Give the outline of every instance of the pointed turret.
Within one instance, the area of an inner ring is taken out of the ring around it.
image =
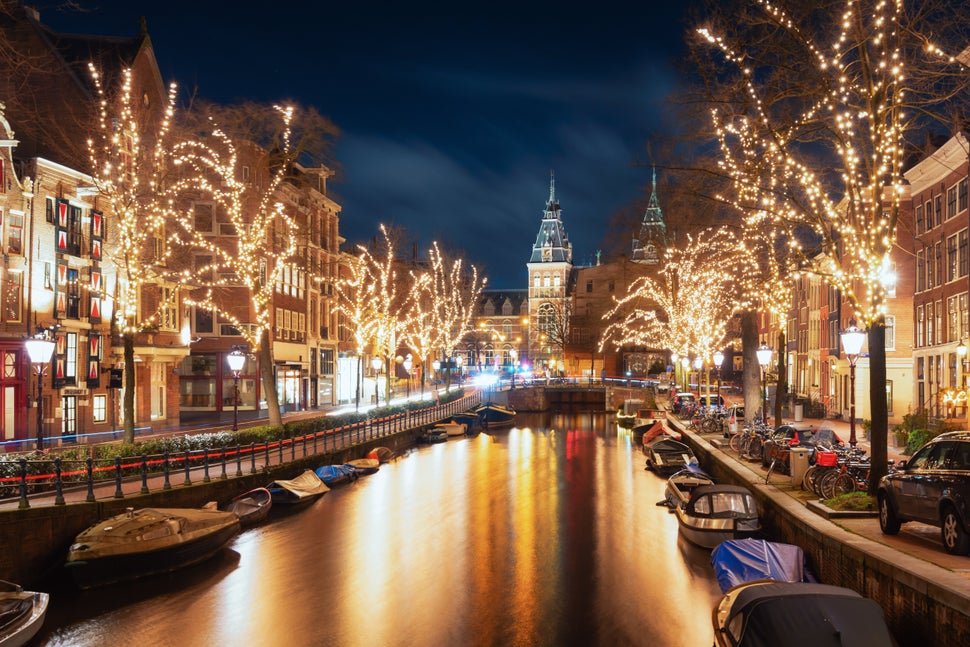
[[[550,192],[537,237],[533,247],[530,263],[553,262],[560,262],[571,263],[572,253],[572,248],[562,222],[560,206],[555,195],[555,183],[554,172],[550,170]]]
[[[642,220],[639,236],[633,242],[632,261],[648,264],[658,264],[662,253],[667,244],[667,234],[662,212],[657,196],[656,185],[656,170],[654,166],[653,171],[652,192]]]

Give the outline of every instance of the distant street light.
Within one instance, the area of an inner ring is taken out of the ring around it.
[[[846,354],[850,368],[850,435],[849,442],[852,447],[856,447],[857,441],[855,427],[855,372],[857,359],[861,353],[862,346],[866,337],[866,333],[862,330],[856,327],[853,319],[848,329],[844,330],[841,334],[842,347]]]
[[[772,358],[772,350],[763,340],[761,345],[756,351],[758,362],[761,367],[762,375],[762,423],[767,424],[767,417],[768,395],[766,378],[767,370]]]
[[[411,372],[413,365],[412,353],[408,353],[402,364],[407,374],[406,395],[407,399],[410,399],[410,390]]]
[[[36,432],[37,450],[42,450],[44,441],[43,434],[43,374],[51,359],[56,343],[50,339],[49,330],[44,330],[25,342],[26,349],[32,364],[34,364],[37,375],[37,428]]]

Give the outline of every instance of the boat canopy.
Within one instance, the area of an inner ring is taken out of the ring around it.
[[[729,589],[744,583],[765,579],[787,582],[815,582],[816,580],[806,565],[804,553],[799,546],[751,538],[722,541],[712,552],[711,561],[721,591],[726,593]]]

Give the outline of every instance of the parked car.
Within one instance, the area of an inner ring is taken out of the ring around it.
[[[770,465],[774,459],[778,459],[783,465],[786,470],[789,466],[790,451],[792,447],[807,447],[812,450],[811,461],[817,444],[823,444],[827,446],[842,445],[843,441],[833,429],[816,426],[810,423],[793,423],[779,426],[769,438],[764,441],[762,448],[762,465],[766,467]]]
[[[739,432],[744,423],[745,417],[745,410],[744,405],[736,404],[730,407],[726,410],[725,419],[724,437],[727,438]]]
[[[724,397],[717,394],[701,394],[699,401],[700,407],[714,407],[719,408],[724,406],[725,402]]]
[[[941,434],[922,447],[908,460],[899,462],[894,471],[880,480],[877,491],[880,527],[884,534],[897,534],[903,522],[916,521],[940,527],[943,546],[947,553],[962,555],[970,554],[970,430]]]
[[[697,402],[695,394],[691,392],[678,392],[673,396],[672,403],[672,408],[674,415],[679,414],[684,407],[696,405]]]

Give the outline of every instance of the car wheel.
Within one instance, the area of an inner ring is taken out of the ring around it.
[[[897,535],[900,529],[901,524],[886,493],[880,493],[878,498],[879,504],[879,521],[882,532],[889,535]]]
[[[944,547],[947,553],[958,555],[966,555],[970,550],[970,537],[962,525],[962,521],[952,506],[948,506],[944,509],[942,519],[941,534]]]

